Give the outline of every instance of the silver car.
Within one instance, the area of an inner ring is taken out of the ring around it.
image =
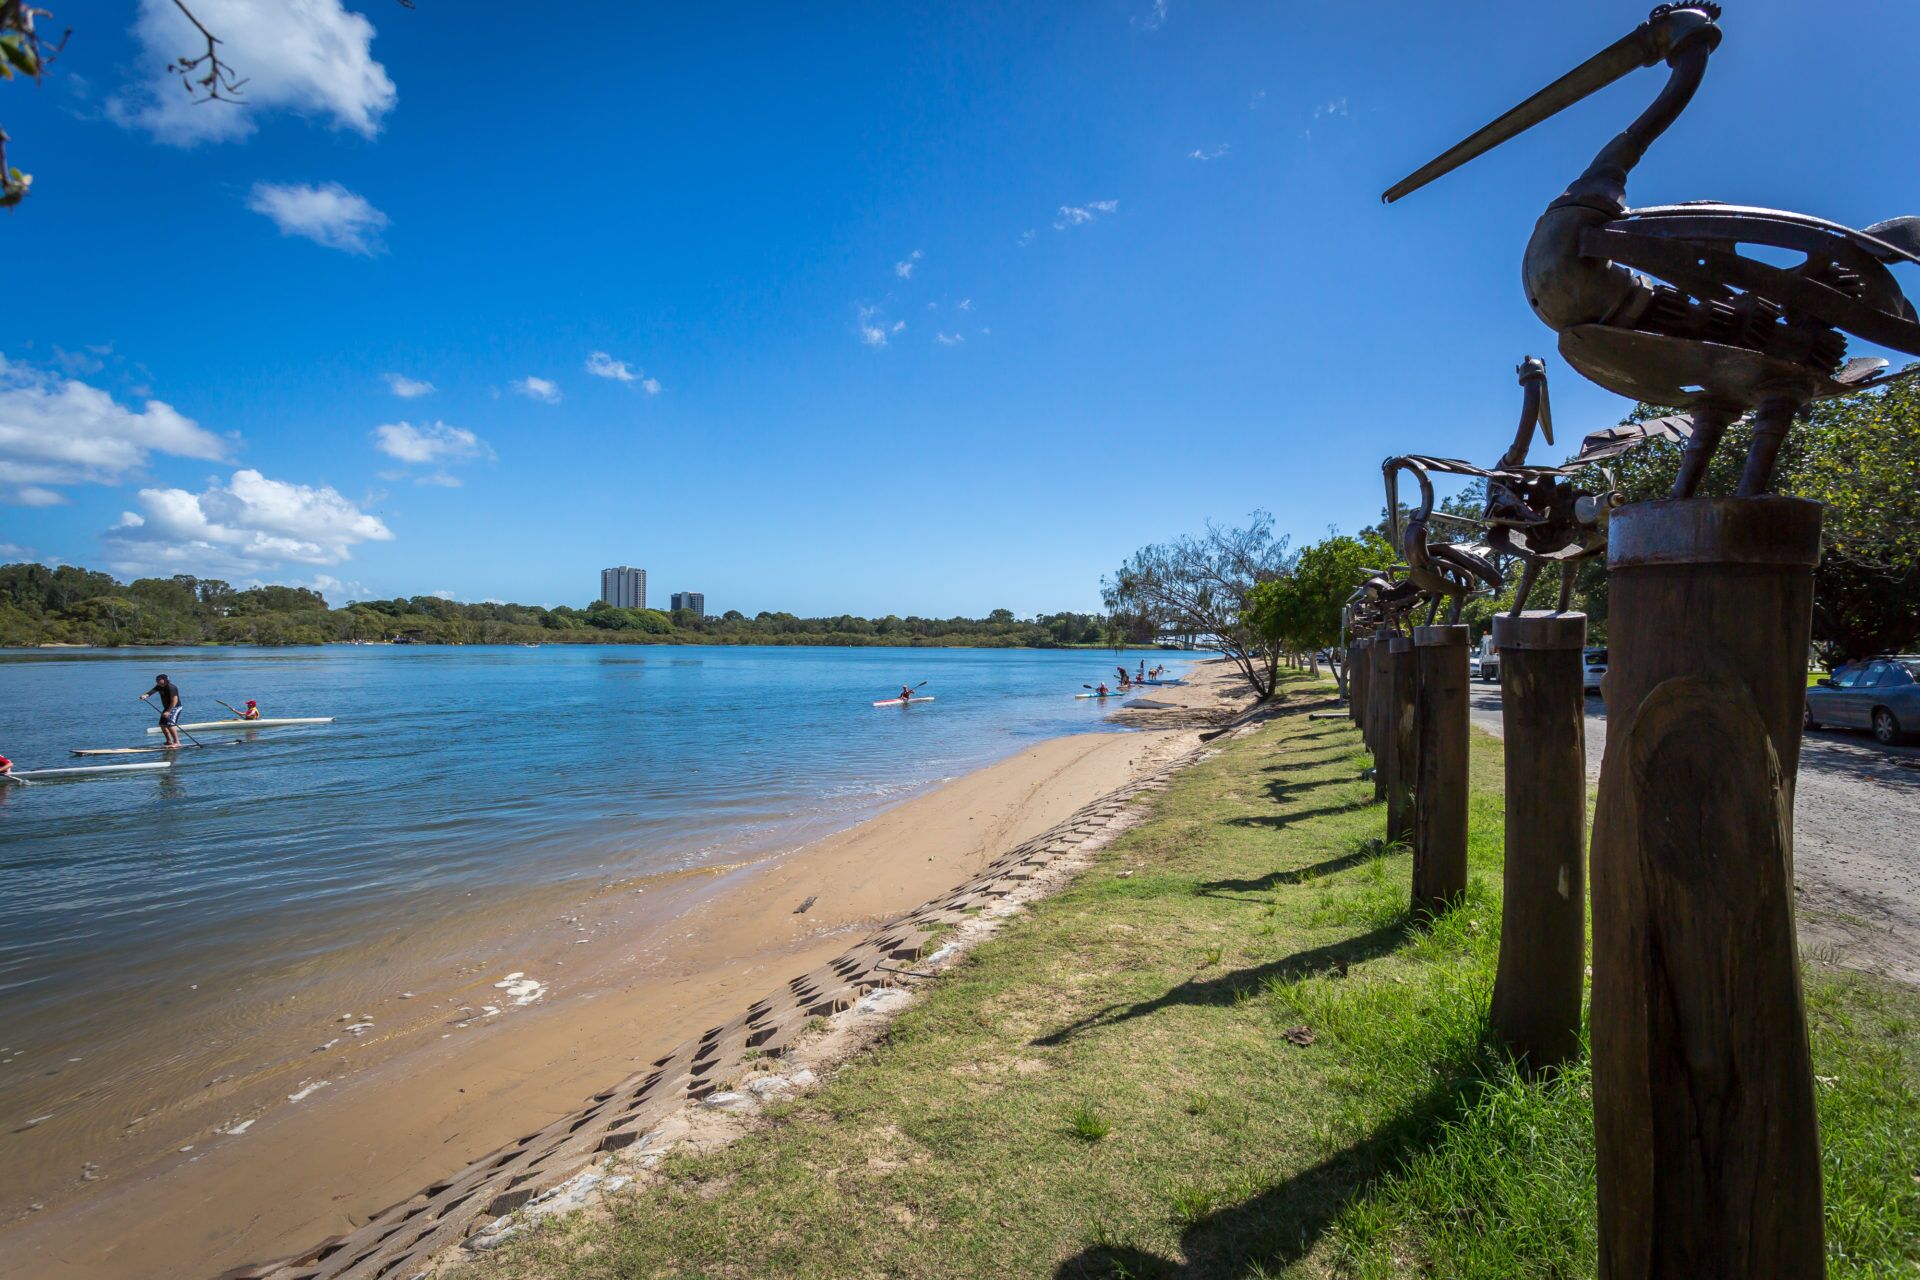
[[[1583,650],[1583,689],[1586,694],[1592,696],[1600,696],[1602,692],[1602,681],[1608,668],[1608,649],[1599,647],[1591,647]]]
[[[1920,655],[1895,655],[1847,665],[1807,690],[1803,722],[1808,729],[1825,726],[1869,729],[1882,745],[1895,745],[1920,726]]]

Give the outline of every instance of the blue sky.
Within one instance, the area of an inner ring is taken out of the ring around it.
[[[0,85],[0,116],[35,193],[6,219],[8,300],[0,332],[0,556],[321,585],[331,598],[424,593],[582,605],[608,563],[646,566],[653,592],[704,590],[711,610],[965,614],[1096,607],[1099,578],[1139,545],[1266,508],[1297,542],[1368,522],[1380,507],[1379,459],[1409,449],[1492,461],[1512,432],[1520,357],[1546,354],[1565,436],[1615,421],[1625,406],[1568,371],[1520,295],[1519,257],[1535,216],[1661,84],[1644,71],[1395,207],[1378,203],[1385,186],[1644,19],[1644,6],[1096,0],[1087,4],[571,5],[534,11],[440,0],[194,0],[246,86],[247,106],[186,105],[164,62],[183,48],[167,0],[67,0],[43,26],[75,33],[43,84]],[[1710,197],[1797,209],[1856,225],[1920,210],[1920,130],[1910,86],[1920,9],[1888,0],[1849,8],[1756,0],[1733,5],[1701,97],[1633,177],[1637,203]]]

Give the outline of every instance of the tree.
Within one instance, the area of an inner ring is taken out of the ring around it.
[[[1824,503],[1822,559],[1815,573],[1813,636],[1823,660],[1831,665],[1909,647],[1920,640],[1920,441],[1920,381],[1908,379],[1861,396],[1815,402],[1787,434],[1775,472],[1774,491]],[[1666,497],[1679,463],[1681,446],[1658,440],[1620,457],[1613,466],[1612,483],[1630,502]],[[1704,496],[1733,494],[1752,433],[1747,423],[1730,426],[1699,489]],[[1601,572],[1581,577],[1604,613],[1605,590]],[[1628,419],[1636,422],[1668,411],[1643,404]],[[1580,481],[1595,488],[1606,488],[1608,478],[1597,469]]]
[[[1137,616],[1210,641],[1236,663],[1258,698],[1265,699],[1274,693],[1281,649],[1255,627],[1250,612],[1254,590],[1260,583],[1279,577],[1286,569],[1286,539],[1273,537],[1271,515],[1255,511],[1245,527],[1223,529],[1209,524],[1206,534],[1142,548],[1102,585],[1105,602],[1115,617]]]
[[[1275,646],[1286,651],[1312,653],[1340,645],[1343,608],[1357,585],[1366,575],[1391,561],[1391,552],[1378,536],[1354,537],[1333,535],[1301,550],[1294,558],[1285,575],[1260,583],[1252,593],[1252,625]],[[1342,697],[1347,694],[1347,675],[1344,660],[1332,664]]]

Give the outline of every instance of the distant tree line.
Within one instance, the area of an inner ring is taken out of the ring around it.
[[[107,574],[73,566],[0,565],[0,645],[299,645],[358,641],[479,644],[612,643],[1010,647],[1040,648],[1102,646],[1122,637],[1113,621],[1102,614],[1063,612],[1022,619],[1001,608],[984,618],[858,617],[851,615],[805,618],[781,611],[703,617],[690,611],[618,608],[599,601],[583,609],[496,603],[462,603],[433,596],[358,601],[334,609],[314,590],[286,586],[234,587],[225,581],[180,575],[121,582]]]

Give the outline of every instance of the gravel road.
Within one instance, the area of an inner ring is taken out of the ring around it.
[[[1881,747],[1865,734],[1823,730],[1805,736],[1795,806],[1795,853],[1797,917],[1803,950],[1821,959],[1920,985],[1920,747]],[[1499,685],[1472,684],[1472,723],[1498,736],[1503,732]],[[1606,714],[1597,697],[1587,699],[1587,774],[1597,780],[1605,742]]]

